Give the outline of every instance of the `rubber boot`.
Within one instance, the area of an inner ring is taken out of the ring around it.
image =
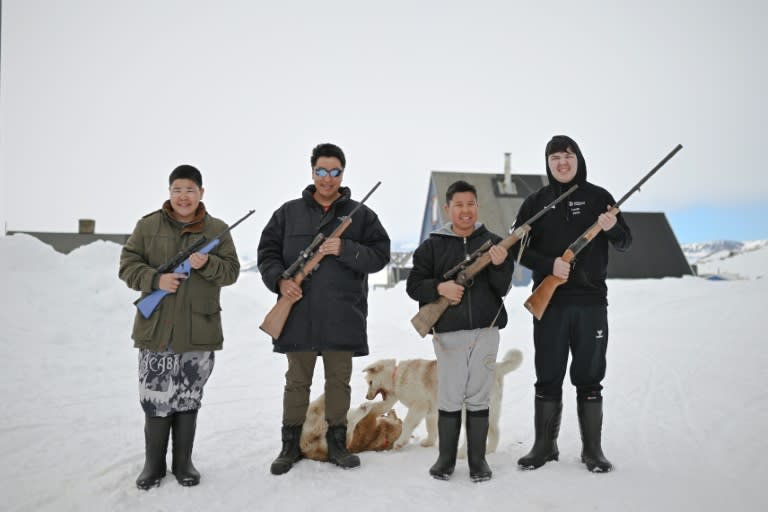
[[[448,480],[454,471],[457,455],[457,450],[461,427],[461,411],[450,412],[439,410],[438,422],[439,454],[438,458],[434,465],[429,470],[430,475],[437,479]]]
[[[562,413],[562,402],[545,400],[536,397],[535,402],[535,442],[529,453],[518,460],[518,465],[524,469],[537,469],[549,461],[558,460],[559,454],[557,443]]]
[[[270,469],[271,473],[275,475],[280,475],[288,472],[294,464],[303,458],[303,455],[300,448],[300,441],[302,430],[302,425],[294,426],[283,426],[281,431],[282,445],[282,449],[279,455],[273,462]]]
[[[178,412],[173,415],[172,437],[173,441],[173,448],[172,471],[181,486],[194,486],[199,484],[200,480],[200,474],[194,466],[192,462],[192,453],[196,428],[197,410]]]
[[[169,434],[171,427],[171,417],[155,417],[145,416],[145,462],[144,467],[141,472],[136,481],[137,488],[141,490],[146,490],[159,485],[167,470],[166,461],[166,456]]]
[[[358,456],[350,453],[347,449],[346,444],[346,425],[339,425],[337,426],[329,426],[326,435],[329,462],[337,465],[345,469],[355,468],[360,466],[360,460]]]
[[[470,478],[473,482],[478,482],[490,480],[492,476],[492,472],[485,459],[486,451],[487,437],[489,426],[489,409],[477,411],[467,411],[466,418],[467,452],[467,457],[469,466]]]
[[[585,463],[589,471],[599,473],[612,471],[613,467],[603,453],[601,446],[601,434],[603,414],[602,413],[602,400],[597,401],[577,401],[577,407],[578,417],[583,447],[581,457],[582,462]]]

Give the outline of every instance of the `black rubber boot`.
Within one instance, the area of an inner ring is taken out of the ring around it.
[[[545,400],[537,398],[535,400],[535,442],[529,453],[518,460],[518,465],[524,469],[537,469],[549,461],[558,460],[559,454],[557,443],[562,413],[562,402]]]
[[[585,463],[589,471],[599,473],[612,471],[613,467],[604,455],[601,447],[602,411],[602,400],[597,400],[593,401],[577,401],[577,407],[578,417],[583,447],[581,457],[582,462]]]
[[[144,432],[145,434],[145,462],[144,467],[141,472],[136,481],[137,488],[141,490],[146,490],[159,485],[167,470],[166,461],[166,456],[169,434],[171,427],[171,417],[154,417],[146,416]]]
[[[275,475],[280,475],[288,472],[294,464],[303,458],[303,455],[300,448],[300,441],[302,430],[302,424],[295,426],[283,426],[281,431],[282,445],[282,449],[279,455],[273,462],[270,469],[271,473]]]
[[[345,469],[355,468],[360,466],[360,461],[359,457],[349,452],[346,446],[346,426],[340,425],[338,426],[329,426],[326,434],[329,462],[337,465]]]
[[[461,428],[461,411],[450,412],[439,410],[438,425],[439,447],[439,457],[433,466],[429,470],[430,475],[437,479],[448,480],[454,471],[456,462],[458,442]]]
[[[172,471],[181,486],[194,486],[199,484],[200,480],[200,473],[197,471],[192,462],[192,453],[196,428],[197,410],[192,411],[178,412],[173,415],[172,437],[173,441],[173,448]]]
[[[489,409],[477,411],[467,411],[466,416],[467,456],[469,467],[470,477],[473,482],[478,482],[490,480],[492,476],[492,472],[485,459],[486,451],[487,437],[489,426]]]

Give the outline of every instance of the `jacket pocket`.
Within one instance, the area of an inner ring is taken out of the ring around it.
[[[155,332],[160,313],[157,311],[152,314],[147,320],[137,311],[132,332],[132,338],[134,341],[147,343],[151,342]]]
[[[217,301],[207,301],[209,302],[193,303],[191,306],[190,340],[193,345],[215,345],[219,344],[223,341],[223,337],[221,319],[221,307]]]

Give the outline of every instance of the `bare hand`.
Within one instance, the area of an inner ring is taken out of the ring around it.
[[[197,252],[191,255],[189,259],[191,268],[198,270],[207,264],[208,260],[208,256],[209,255]]]
[[[464,290],[464,286],[458,284],[453,280],[449,281],[445,281],[439,284],[437,287],[438,294],[442,296],[447,298],[452,304],[456,304],[460,303],[463,296]]]
[[[341,252],[341,238],[327,238],[321,245],[319,249],[320,254],[325,255],[332,255],[339,256]]]
[[[611,229],[615,225],[617,221],[616,214],[611,212],[612,206],[607,207],[608,211],[606,213],[600,214],[597,221],[599,225],[603,231],[607,231]]]
[[[159,289],[171,293],[175,293],[183,280],[187,278],[187,274],[179,273],[167,273],[165,274],[161,274],[158,284]]]
[[[552,274],[556,277],[566,280],[568,279],[570,271],[570,264],[561,258],[557,257],[553,265],[553,269]]]
[[[280,295],[290,300],[294,303],[298,301],[302,298],[302,290],[301,286],[297,285],[293,280],[289,279],[281,279],[279,283]]]
[[[492,263],[496,266],[500,265],[507,259],[508,253],[507,249],[499,245],[495,245],[490,248],[488,252]]]

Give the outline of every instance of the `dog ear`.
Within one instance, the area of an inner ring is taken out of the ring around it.
[[[380,360],[372,363],[363,369],[363,373],[370,373],[375,374],[380,372],[384,370],[388,366],[395,366],[395,359],[386,359],[384,360]]]

